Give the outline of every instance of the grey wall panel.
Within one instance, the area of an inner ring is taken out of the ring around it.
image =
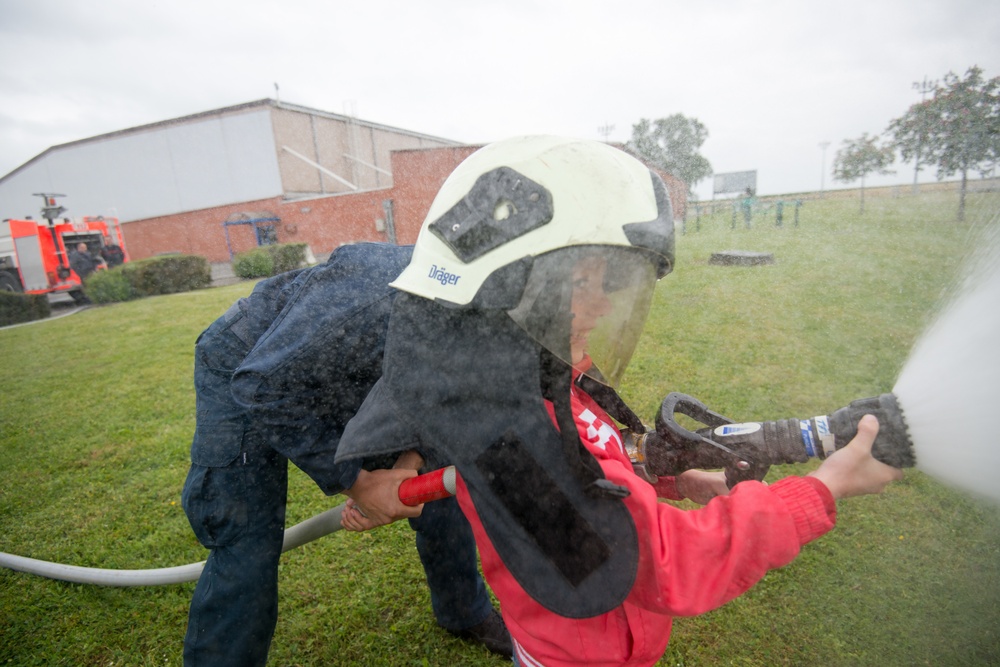
[[[116,209],[118,217],[123,220],[139,219],[179,211],[181,199],[174,176],[168,137],[176,128],[147,132],[104,140],[75,147],[52,161],[51,171],[54,183],[78,181],[79,191],[63,188],[63,192],[72,196],[72,210],[77,215],[89,214],[89,209],[81,209],[81,203],[95,199],[97,204]],[[87,175],[86,165],[90,163],[104,166]]]
[[[282,192],[276,157],[269,108],[221,117],[209,117],[55,148],[0,182],[0,217],[39,216],[40,198],[31,196],[36,192],[57,192],[69,195],[62,202],[72,217],[87,215],[116,215],[123,221],[144,219],[227,204],[279,196]]]
[[[265,110],[251,114],[229,116],[222,125],[222,133],[229,162],[228,169],[231,176],[234,195],[233,201],[248,201],[282,194],[282,186],[271,119],[272,110]]]

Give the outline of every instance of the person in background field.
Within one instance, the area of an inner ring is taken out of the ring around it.
[[[770,569],[789,564],[805,544],[834,528],[837,499],[879,491],[902,474],[870,456],[879,423],[870,415],[863,419],[854,440],[807,477],[789,477],[768,485],[754,481],[739,482],[730,492],[722,472],[691,471],[651,484],[636,474],[624,449],[618,422],[638,431],[644,425],[614,391],[641,333],[656,282],[674,268],[674,236],[671,206],[661,179],[633,157],[603,143],[548,137],[524,137],[485,146],[462,163],[441,187],[418,237],[411,263],[391,285],[403,292],[393,304],[385,353],[385,371],[344,433],[336,460],[343,462],[390,452],[390,443],[406,442],[430,461],[457,466],[457,498],[474,531],[486,579],[497,597],[514,643],[515,663],[526,666],[653,665],[666,649],[673,616],[701,614],[748,591]],[[676,499],[687,497],[706,506],[689,512],[658,501],[657,494]]]
[[[410,519],[431,594],[432,609],[439,624],[451,633],[507,656],[512,652],[509,636],[480,576],[473,536],[454,499],[421,508],[406,507],[398,499],[398,487],[421,463],[402,441],[390,456],[341,464],[333,462],[340,435],[381,373],[386,323],[396,292],[387,285],[407,264],[412,248],[361,243],[336,250],[325,264],[283,274],[259,283],[248,298],[241,299],[199,336],[195,349],[196,429],[191,449],[192,464],[183,489],[182,503],[197,539],[211,551],[192,597],[184,646],[184,664],[193,667],[264,665],[277,620],[277,577],[284,530],[289,460],[309,475],[326,495],[345,493],[352,506],[343,512],[343,526],[356,530],[368,529],[405,517]]]
[[[93,273],[97,270],[103,260],[95,259],[90,253],[86,243],[81,242],[72,250],[69,253],[68,259],[71,269],[77,274],[81,281],[85,281]]]
[[[112,237],[104,236],[104,244],[101,249],[101,255],[109,269],[124,264],[124,253],[121,247],[113,242]]]
[[[753,189],[748,186],[745,191],[740,203],[746,228],[751,228],[752,224],[752,214],[755,201],[755,197]]]

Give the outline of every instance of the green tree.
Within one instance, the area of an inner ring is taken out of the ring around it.
[[[626,147],[635,154],[668,173],[682,180],[687,184],[689,193],[693,191],[695,184],[713,173],[709,161],[698,152],[708,135],[708,129],[695,118],[688,118],[678,113],[652,122],[646,118],[633,125],[631,140],[626,143]]]
[[[985,79],[981,68],[974,66],[968,69],[964,79],[953,73],[946,74],[942,85],[937,86],[931,99],[914,105],[901,117],[891,121],[887,131],[893,138],[893,143],[905,160],[916,159],[924,164],[937,164],[937,176],[939,180],[957,173],[961,174],[961,182],[958,221],[964,220],[968,171],[979,171],[983,176],[994,167],[1000,155],[1000,77]]]
[[[878,135],[869,137],[867,133],[863,133],[861,137],[851,140],[844,140],[841,147],[837,152],[833,166],[833,178],[846,183],[861,179],[860,198],[860,212],[864,213],[864,183],[867,176],[873,174],[890,174],[894,172],[889,167],[895,159],[895,153],[892,146],[878,146],[879,139]]]

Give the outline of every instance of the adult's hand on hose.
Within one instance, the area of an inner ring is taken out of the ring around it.
[[[349,497],[341,517],[341,528],[353,531],[365,531],[404,518],[411,518],[421,515],[422,505],[411,507],[404,504],[399,500],[399,486],[406,479],[416,476],[416,470],[405,468],[383,470],[361,471],[354,485],[343,493]]]
[[[872,415],[865,415],[859,423],[857,434],[847,446],[835,452],[823,462],[819,468],[809,475],[821,480],[830,490],[835,499],[845,498],[854,496],[881,493],[890,482],[901,480],[903,476],[902,471],[876,460],[871,454],[872,445],[879,430],[878,420]]]

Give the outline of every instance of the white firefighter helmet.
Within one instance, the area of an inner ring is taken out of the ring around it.
[[[601,326],[587,326],[588,355],[612,385],[621,374],[642,329],[655,281],[671,271],[674,258],[674,232],[671,204],[662,180],[644,164],[621,150],[600,142],[548,136],[518,137],[488,145],[469,156],[449,176],[434,199],[415,244],[411,262],[391,286],[448,306],[502,308],[547,349],[577,366],[579,354],[570,350],[568,320],[558,314],[569,315],[574,268],[599,256],[598,276],[613,308],[600,315]],[[616,349],[608,358],[600,359],[594,348],[600,340]]]

